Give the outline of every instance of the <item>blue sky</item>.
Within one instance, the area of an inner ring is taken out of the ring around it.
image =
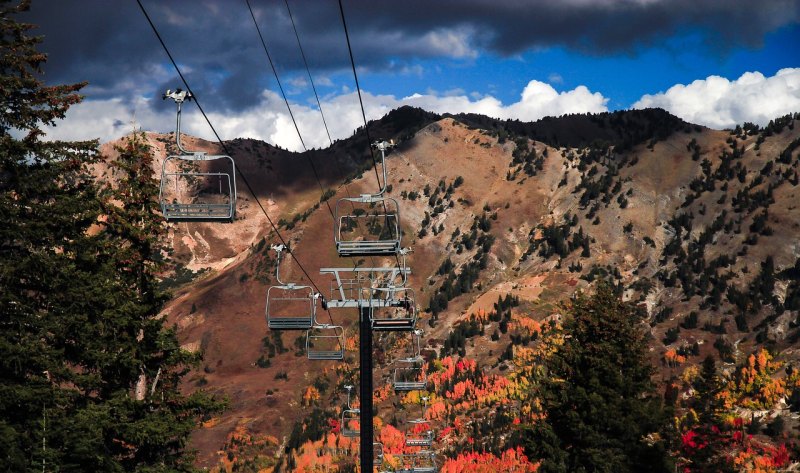
[[[720,129],[745,121],[760,123],[789,112],[800,111],[800,0],[766,0],[756,3],[740,0],[531,0],[385,1],[343,0],[368,116],[375,119],[397,106],[408,104],[439,112],[472,112],[531,121],[548,115],[659,106],[687,120]],[[89,81],[85,102],[71,110],[65,121],[49,131],[51,138],[114,138],[129,132],[131,121],[148,130],[171,131],[175,110],[159,99],[164,89],[182,86],[135,1],[34,0],[32,10],[23,19],[40,25],[39,32],[45,36],[42,49],[50,54],[45,77],[49,83]],[[223,138],[253,137],[298,150],[299,144],[244,0],[141,0]],[[362,122],[337,4],[332,0],[288,0],[334,138],[346,137]],[[284,0],[250,0],[306,141],[311,146],[325,146],[327,138],[307,80]],[[186,131],[208,138],[211,132],[197,113],[187,110]]]
[[[567,90],[583,84],[591,90],[600,92],[610,99],[608,106],[613,110],[628,108],[643,95],[663,91],[676,84],[684,84],[713,75],[736,79],[746,72],[758,71],[767,76],[772,76],[780,69],[792,66],[800,66],[800,50],[792,45],[800,45],[800,25],[792,24],[764,34],[763,44],[754,46],[736,45],[727,50],[702,43],[702,31],[690,31],[669,38],[663,43],[641,48],[634,52],[625,52],[608,55],[586,54],[560,46],[528,51],[510,56],[485,53],[474,59],[462,60],[435,59],[417,61],[419,69],[399,75],[390,72],[363,74],[362,85],[365,89],[403,96],[430,89],[443,93],[459,89],[468,92],[493,95],[505,103],[517,100],[528,81],[533,79],[550,83],[558,90]],[[350,72],[346,71],[336,81],[343,83],[353,79]]]

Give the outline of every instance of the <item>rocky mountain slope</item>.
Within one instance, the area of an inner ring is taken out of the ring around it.
[[[749,125],[721,132],[686,123],[658,109],[551,118],[530,124],[464,115],[442,117],[406,107],[370,124],[370,136],[399,142],[388,158],[390,196],[400,201],[404,246],[413,246],[411,286],[418,294],[426,357],[464,356],[478,364],[486,375],[506,379],[514,370],[512,346],[527,345],[540,322],[553,316],[556,305],[601,277],[614,282],[627,299],[637,302],[651,336],[651,354],[661,383],[668,387],[690,366],[712,352],[732,368],[761,346],[770,349],[785,364],[797,363],[796,343],[800,335],[800,223],[798,173],[800,134],[796,116],[777,119],[764,129]],[[358,264],[394,264],[394,260],[359,261],[337,258],[333,243],[331,207],[339,198],[377,189],[362,129],[350,139],[338,141],[328,149],[296,154],[253,140],[234,140],[227,143],[253,191],[239,183],[238,218],[233,224],[171,223],[169,242],[177,269],[164,280],[175,292],[163,315],[176,324],[186,348],[204,353],[204,366],[187,377],[186,390],[202,388],[228,396],[231,409],[202,427],[192,440],[202,466],[213,466],[261,456],[265,466],[286,446],[314,436],[297,434],[297,422],[343,404],[340,386],[355,375],[356,351],[349,352],[344,363],[309,361],[304,357],[301,332],[269,333],[264,316],[266,290],[273,281],[275,233],[254,200],[255,193],[308,275],[291,261],[280,267],[285,279],[307,282],[308,277],[325,291],[332,283],[317,268]],[[392,359],[407,346],[396,336],[378,336],[376,341],[378,361],[374,379],[380,393],[389,377]],[[348,348],[355,348],[356,311],[333,310],[334,321],[348,329]],[[407,405],[379,394],[379,412],[386,423]],[[160,163],[174,136],[147,134]],[[217,145],[192,138],[190,145],[213,151]],[[326,199],[312,172],[310,160],[321,177]]]

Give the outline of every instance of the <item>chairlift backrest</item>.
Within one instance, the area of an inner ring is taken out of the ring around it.
[[[236,167],[233,159],[226,155],[211,155],[202,151],[188,151],[181,144],[181,110],[183,101],[192,100],[192,95],[187,91],[178,90],[169,91],[162,98],[172,98],[177,106],[176,144],[180,154],[168,156],[163,160],[159,193],[159,200],[163,215],[167,221],[232,222],[235,218],[235,209],[237,192],[235,178]]]
[[[370,295],[369,300],[370,317],[372,329],[378,331],[410,331],[415,329],[418,314],[413,289],[405,287],[389,287],[369,288]]]
[[[272,247],[278,254],[276,264],[276,279],[279,284],[271,286],[267,291],[266,310],[266,317],[269,328],[275,330],[310,330],[314,324],[318,295],[310,286],[281,281],[279,272],[282,252],[286,249],[283,245],[277,245]]]
[[[425,363],[421,353],[421,341],[422,330],[417,329],[412,332],[411,337],[412,337],[410,351],[407,357],[396,359],[397,366],[394,370],[393,375],[393,386],[396,391],[403,391],[422,390],[426,388],[427,382],[427,376],[425,370]],[[427,405],[427,399],[423,402]]]
[[[315,360],[340,360],[344,359],[345,345],[344,327],[324,324],[322,325],[315,325],[306,332],[306,351],[308,359]]]

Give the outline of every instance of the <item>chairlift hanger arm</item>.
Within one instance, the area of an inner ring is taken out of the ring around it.
[[[201,151],[191,151],[184,148],[181,143],[181,127],[182,105],[184,101],[189,101],[193,100],[193,96],[190,91],[185,91],[179,88],[174,91],[169,89],[162,95],[162,99],[165,100],[169,98],[173,99],[177,107],[176,130],[176,145],[181,153],[187,155],[194,155],[198,158],[206,155],[206,153]]]
[[[272,245],[272,249],[275,250],[277,254],[276,259],[276,278],[277,282],[281,285],[287,285],[280,279],[279,270],[282,256],[282,252],[286,249],[286,246],[282,244]]]
[[[381,163],[383,178],[383,183],[379,182],[378,181],[379,189],[378,193],[372,196],[383,196],[386,190],[387,184],[387,172],[385,160],[385,151],[395,145],[392,139],[390,142],[384,141],[377,141],[371,145],[380,151],[381,155]]]

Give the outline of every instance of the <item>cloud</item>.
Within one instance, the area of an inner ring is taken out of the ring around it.
[[[460,58],[476,58],[478,53],[471,44],[471,39],[474,35],[470,28],[444,28],[428,32],[420,39],[422,45],[432,51],[434,55],[447,57]]]
[[[548,84],[533,80],[528,83],[517,102],[505,105],[495,97],[465,95],[464,90],[450,90],[441,94],[433,92],[398,98],[392,95],[378,95],[362,90],[367,119],[376,119],[403,105],[409,105],[440,113],[478,113],[502,119],[510,118],[531,121],[544,117],[575,113],[606,111],[607,98],[598,92],[592,92],[582,85],[572,90],[558,92]],[[140,97],[127,106],[121,98],[89,100],[70,108],[65,119],[56,127],[46,129],[48,139],[88,139],[98,137],[105,142],[129,132],[132,128],[131,121],[134,117],[138,126],[148,130],[166,132],[174,130],[175,108],[172,103],[158,101],[157,107],[150,107],[145,97]],[[281,97],[273,91],[263,90],[256,106],[233,113],[225,110],[209,112],[209,118],[223,139],[242,137],[256,138],[293,150],[302,150],[302,145]],[[323,98],[322,108],[325,113],[332,137],[336,139],[349,137],[363,122],[356,92],[347,92]],[[292,109],[307,148],[326,147],[329,143],[318,109],[307,105],[294,103]],[[189,104],[183,111],[183,131],[209,140],[214,138],[208,125],[193,105]]]
[[[548,75],[548,81],[552,84],[562,84],[563,82],[563,78],[560,74],[556,73],[552,73]]]
[[[598,55],[634,52],[680,32],[697,31],[713,52],[737,46],[758,46],[767,32],[800,21],[800,4],[795,0],[763,0],[754,5],[750,0],[567,0],[556,2],[549,0],[441,0],[408,0],[401,2],[349,2],[345,7],[353,50],[358,65],[366,70],[424,74],[417,64],[426,58],[471,61],[485,52],[510,56],[530,49],[557,46]],[[135,2],[111,2],[105,0],[35,2],[24,19],[42,26],[36,31],[46,36],[42,48],[49,53],[46,78],[51,84],[90,81],[94,100],[123,96],[158,95],[168,86],[173,88],[179,83],[158,43]],[[275,84],[245,2],[178,0],[167,2],[144,0],[145,7],[197,93],[206,98],[209,107],[233,110],[258,104],[260,91]],[[336,3],[324,0],[293,1],[291,5],[307,59],[315,76],[330,76],[349,68],[349,59]],[[305,72],[285,5],[279,0],[251,0],[255,14],[281,77]]]
[[[305,77],[297,76],[288,79],[287,82],[290,85],[297,88],[304,88],[308,86],[308,82]]]
[[[728,128],[747,121],[762,125],[774,118],[788,113],[800,111],[800,68],[779,70],[774,76],[766,77],[759,72],[748,72],[733,81],[717,76],[695,81],[688,85],[677,84],[664,92],[644,96],[630,108],[661,107],[689,122],[716,128]],[[408,105],[439,113],[478,113],[497,118],[533,121],[546,116],[557,116],[565,114],[607,111],[608,99],[599,92],[593,92],[583,85],[570,90],[558,91],[547,83],[531,80],[514,103],[504,104],[494,96],[466,92],[458,89],[438,92],[432,90],[403,97],[362,92],[367,118],[376,119],[401,106]],[[89,100],[70,108],[65,119],[55,127],[46,129],[48,139],[100,139],[107,142],[132,130],[132,119],[142,129],[166,132],[174,130],[175,109],[172,103],[151,100],[140,96],[129,103],[121,98]],[[256,138],[293,150],[301,150],[302,146],[281,97],[275,92],[263,89],[253,107],[236,111],[214,110],[208,115],[223,139],[242,137]],[[356,93],[348,89],[322,97],[322,105],[332,137],[336,139],[349,137],[363,123]],[[325,147],[329,144],[318,108],[293,102],[292,108],[306,147]],[[215,138],[199,112],[190,104],[185,110],[183,121],[185,132],[211,140]]]
[[[635,108],[660,107],[687,121],[718,129],[729,128],[747,121],[763,126],[771,119],[790,113],[800,111],[800,68],[788,68],[779,70],[773,77],[766,77],[759,72],[747,72],[737,79],[732,81],[718,76],[710,76],[687,85],[678,84],[670,88],[665,92],[644,96],[631,106]]]
[[[327,76],[320,76],[313,80],[316,86],[325,87],[334,87],[335,85],[331,79]]]

